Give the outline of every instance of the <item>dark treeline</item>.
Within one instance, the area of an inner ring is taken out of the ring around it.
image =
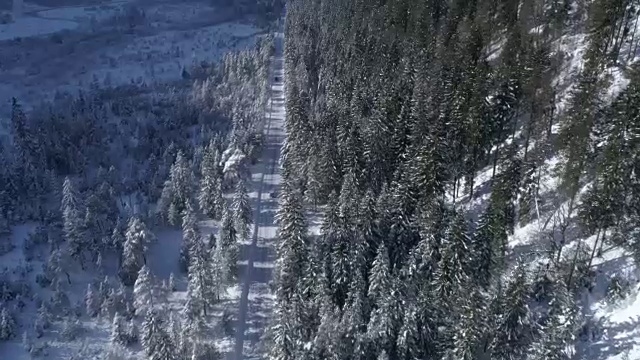
[[[285,52],[287,131],[282,160],[284,182],[280,210],[275,319],[269,337],[270,359],[569,359],[576,336],[597,333],[582,317],[576,299],[596,282],[592,259],[609,247],[622,246],[640,255],[637,229],[640,222],[638,169],[640,165],[639,76],[632,62],[637,44],[635,28],[640,3],[634,0],[565,1],[561,0],[426,0],[291,0],[287,6]],[[524,262],[506,243],[515,228],[536,220],[540,223],[539,261]],[[586,33],[584,59],[568,95],[561,98],[567,84],[559,79],[567,64],[560,40],[577,33]],[[545,162],[557,154],[561,160],[556,171],[560,181],[556,200],[541,194],[541,182],[549,168]],[[607,96],[611,70],[623,69],[631,84],[611,101]],[[306,220],[310,208],[323,211],[321,235],[309,236]],[[623,293],[620,278],[611,280],[611,293]],[[489,193],[481,206],[470,206],[472,200]],[[479,179],[480,169],[488,169],[489,179]],[[596,244],[583,240],[597,233]]]

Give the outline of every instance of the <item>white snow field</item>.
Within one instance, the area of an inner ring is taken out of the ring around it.
[[[219,60],[226,52],[251,46],[262,30],[212,6],[209,0],[191,0],[177,3],[166,0],[119,0],[81,6],[50,8],[39,7],[28,11],[14,23],[0,24],[0,104],[8,104],[11,97],[17,97],[25,107],[53,97],[56,91],[69,91],[74,92],[92,85],[113,86],[135,83],[153,86],[182,79],[182,69],[197,64]],[[7,106],[0,106],[0,118],[7,116]],[[24,8],[33,9],[27,1]]]
[[[284,121],[285,117],[284,96],[284,62],[283,57],[284,33],[277,33],[275,39],[276,54],[272,62],[271,81],[271,96],[266,114],[265,145],[259,162],[252,170],[252,182],[255,191],[251,194],[254,199],[254,221],[252,237],[250,242],[243,244],[239,266],[242,292],[241,293],[236,330],[236,340],[233,360],[254,359],[261,359],[262,350],[259,345],[270,316],[273,300],[269,285],[274,265],[276,233],[277,227],[274,223],[274,217],[278,204],[277,199],[271,198],[270,193],[279,188],[281,178],[279,162],[281,146],[285,136]]]
[[[128,0],[106,2],[99,6],[75,6],[50,8],[33,5],[26,3],[26,12],[14,19],[14,21],[6,24],[0,24],[0,41],[46,35],[65,30],[75,29],[82,25],[88,24],[93,20],[104,20],[123,10],[123,6],[129,2]]]

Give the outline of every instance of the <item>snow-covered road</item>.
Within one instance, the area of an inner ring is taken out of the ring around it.
[[[271,97],[266,112],[265,143],[259,163],[252,170],[252,186],[257,195],[254,204],[254,226],[251,242],[242,246],[240,265],[240,279],[242,288],[237,323],[236,343],[233,359],[238,360],[263,358],[260,355],[259,342],[267,324],[273,301],[273,297],[268,284],[271,279],[274,264],[276,228],[274,221],[274,217],[278,204],[277,199],[271,198],[270,193],[279,189],[280,179],[280,167],[278,163],[280,156],[280,148],[285,135],[284,124],[285,115],[284,98],[284,80],[283,59],[284,33],[277,33],[275,40],[275,56],[272,62],[271,77]]]

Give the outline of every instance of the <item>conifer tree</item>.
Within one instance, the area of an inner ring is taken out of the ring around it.
[[[163,326],[163,322],[155,311],[148,311],[145,316],[142,326],[141,335],[141,343],[143,348],[149,359],[158,360],[169,360],[174,359],[175,353],[175,347],[168,334]]]
[[[173,271],[170,275],[168,283],[169,290],[172,292],[175,292],[177,288],[176,289],[175,278]]]
[[[218,246],[224,257],[224,263],[226,266],[224,270],[225,281],[233,281],[237,275],[237,264],[239,253],[239,247],[237,234],[232,214],[226,207],[222,217],[220,229]]]
[[[501,311],[503,315],[500,317],[500,321],[496,330],[496,334],[491,345],[493,356],[497,359],[502,359],[509,360],[522,358],[527,350],[534,335],[535,326],[532,321],[529,306],[529,290],[524,265],[520,264],[514,272],[514,276],[507,286]]]
[[[153,309],[154,303],[154,287],[153,280],[148,268],[145,264],[140,270],[136,279],[133,290],[134,306],[136,315],[144,316],[148,312]]]
[[[540,330],[540,336],[534,341],[529,350],[531,360],[540,360],[544,359],[559,360],[567,360],[571,358],[570,347],[566,346],[573,340],[575,311],[574,305],[565,285],[562,281],[557,280],[553,285],[553,296],[549,305],[549,312],[547,320]]]
[[[15,338],[17,336],[16,333],[17,330],[15,321],[12,316],[9,312],[6,307],[2,307],[0,311],[0,340],[7,340]]]
[[[282,195],[282,202],[276,218],[279,227],[278,234],[279,241],[277,245],[278,261],[276,265],[276,280],[278,284],[278,296],[281,301],[287,301],[294,293],[298,283],[305,277],[304,273],[308,259],[307,238],[307,228],[302,206],[302,194],[297,190],[284,187]]]
[[[188,203],[185,209],[182,222],[182,241],[180,251],[180,265],[183,271],[187,272],[190,262],[190,258],[192,254],[195,243],[200,240],[201,236],[197,224],[197,220],[195,211],[190,203]]]
[[[475,359],[482,351],[485,346],[486,328],[485,318],[487,309],[485,297],[481,289],[473,288],[468,299],[462,299],[461,314],[459,324],[455,326],[456,328],[453,338],[453,354],[456,359]]]
[[[378,248],[377,254],[372,266],[368,292],[368,299],[371,301],[376,302],[383,298],[390,288],[390,267],[387,248],[382,242]]]
[[[130,219],[128,228],[125,235],[125,241],[123,251],[123,258],[120,270],[120,277],[125,285],[134,285],[138,272],[146,262],[145,254],[148,246],[155,238],[153,234],[149,231],[143,222],[137,216]]]
[[[170,224],[175,226],[180,225],[180,215],[186,207],[187,202],[191,201],[193,195],[194,175],[190,165],[183,153],[180,150],[177,154],[174,164],[171,167],[169,179],[165,182],[161,197],[159,201],[159,207],[160,211],[166,217]]]
[[[212,142],[206,149],[201,165],[201,172],[200,189],[198,199],[200,208],[208,217],[215,219],[220,219],[221,215],[221,210],[223,205],[222,182],[218,170],[218,160],[219,156],[217,150]]]
[[[247,241],[249,238],[250,230],[249,226],[252,222],[252,212],[246,187],[244,180],[237,181],[233,202],[233,213],[234,223],[239,241]]]
[[[113,319],[111,330],[110,339],[112,345],[121,345],[125,346],[128,345],[128,341],[126,331],[124,324],[124,321],[117,311]]]
[[[69,246],[69,252],[72,257],[78,260],[82,263],[81,255],[85,247],[84,238],[82,228],[83,228],[81,215],[82,213],[81,205],[79,196],[74,186],[69,178],[66,177],[63,186],[63,192],[61,210],[63,217],[64,234]]]
[[[85,303],[87,315],[91,317],[97,316],[100,310],[101,300],[99,297],[100,294],[95,293],[91,284],[88,284],[87,289],[85,296]]]

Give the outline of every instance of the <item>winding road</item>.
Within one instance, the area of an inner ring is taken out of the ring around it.
[[[274,298],[269,287],[274,264],[276,228],[274,217],[278,204],[277,199],[271,198],[270,193],[279,189],[280,179],[280,168],[278,163],[280,156],[280,149],[285,136],[284,121],[285,117],[284,94],[284,63],[283,59],[284,35],[280,30],[275,36],[275,53],[271,67],[271,95],[266,112],[266,123],[264,135],[264,147],[259,163],[252,168],[252,184],[257,194],[254,200],[254,227],[250,243],[243,244],[241,251],[240,266],[241,295],[236,326],[236,342],[232,359],[238,360],[263,358],[259,343],[268,323]]]

